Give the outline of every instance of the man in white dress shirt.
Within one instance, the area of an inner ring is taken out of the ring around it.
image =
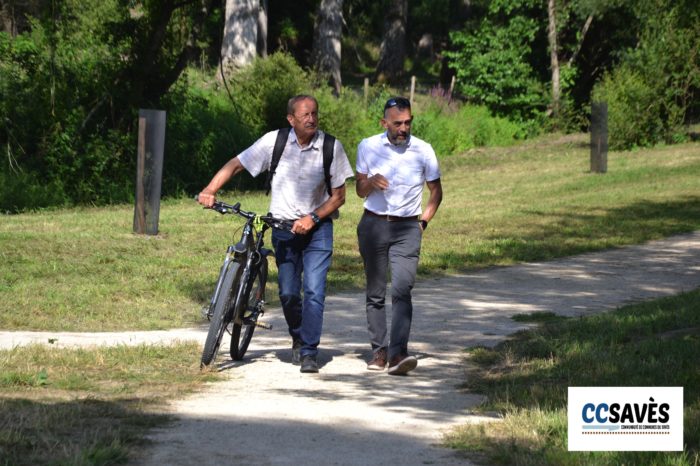
[[[411,295],[417,271],[422,235],[436,212],[442,200],[441,176],[436,155],[431,145],[410,134],[412,117],[410,101],[400,96],[386,101],[381,124],[387,131],[361,141],[358,147],[356,167],[356,192],[364,201],[365,210],[357,229],[359,246],[364,263],[366,279],[366,307],[369,335],[373,356],[367,367],[370,370],[384,370],[388,362],[388,373],[392,375],[404,375],[417,366],[417,359],[407,352],[413,311]],[[385,301],[388,268],[391,273],[392,318],[390,331],[388,334]],[[426,183],[430,193],[426,207],[423,212],[421,206],[423,189]]]

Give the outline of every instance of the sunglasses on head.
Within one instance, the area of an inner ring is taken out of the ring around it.
[[[411,104],[409,100],[405,98],[401,97],[395,97],[397,98],[392,98],[387,101],[384,107],[384,110],[397,106],[400,108],[411,108]]]

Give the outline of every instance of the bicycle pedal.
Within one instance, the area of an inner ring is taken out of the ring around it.
[[[256,327],[259,327],[268,330],[272,330],[273,327],[272,324],[269,324],[264,322],[256,321],[255,324]]]

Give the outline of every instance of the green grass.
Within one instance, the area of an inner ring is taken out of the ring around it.
[[[441,159],[445,200],[424,238],[419,274],[426,277],[473,268],[552,258],[640,242],[700,228],[700,195],[696,187],[700,172],[700,143],[610,154],[607,175],[588,174],[589,154],[584,137],[547,138],[514,147],[478,150]],[[189,199],[168,199],[160,207],[160,234],[155,237],[133,235],[133,205],[53,210],[0,217],[0,323],[2,329],[68,331],[159,329],[202,324],[199,309],[208,302],[227,243],[239,236],[241,220],[202,209]],[[186,394],[217,375],[198,371],[199,344],[179,344],[171,347],[149,346],[58,350],[37,346],[0,352],[0,464],[113,464],[126,461],[131,451],[141,445],[144,431],[169,419],[157,413],[162,401]],[[514,421],[514,431],[536,431],[536,436],[494,433],[481,426],[482,435],[455,436],[454,445],[469,445],[468,452],[481,451],[504,464],[543,464],[543,458],[556,465],[573,457],[556,449],[556,435],[562,428],[560,387],[568,373],[587,363],[575,360],[552,374],[555,363],[553,346],[561,343],[563,333],[554,333],[548,342],[543,336],[526,344],[528,354],[523,375],[495,385],[508,388],[504,403],[492,395],[493,409],[511,413],[501,425]],[[356,227],[363,205],[349,184],[347,202],[335,227],[334,263],[329,278],[330,293],[362,288],[363,274],[356,241]],[[627,327],[616,323],[620,333],[640,345],[649,345],[647,359],[659,359],[669,348],[654,346],[658,332],[666,332],[662,344],[680,338],[686,343],[668,353],[696,350],[697,333],[677,331],[694,325],[684,313],[674,320],[671,312],[660,327],[629,316]],[[270,199],[259,193],[226,193],[223,199],[241,201],[244,209],[265,212]],[[472,362],[506,367],[501,353],[483,349],[472,351]],[[696,392],[686,423],[686,432],[699,430]],[[550,315],[522,315],[521,321],[568,325]],[[600,364],[594,365],[597,384],[621,369]],[[584,336],[574,352],[593,355],[597,343]],[[676,368],[676,378],[683,374],[697,387],[697,366]],[[268,300],[276,302],[276,269],[272,260]],[[607,341],[620,346],[629,343],[622,336],[606,335]],[[615,464],[615,458],[634,465],[639,457],[616,457],[607,464]],[[539,447],[542,438],[552,439],[554,449]],[[489,391],[486,377],[472,389]],[[515,350],[507,351],[505,361],[515,361]],[[659,360],[657,366],[670,365],[671,361]],[[697,459],[695,445],[688,456]]]
[[[199,352],[199,344],[189,343],[169,346],[144,345],[132,347],[122,346],[94,349],[57,349],[39,345],[0,351],[0,465],[103,465],[124,463],[130,456],[130,452],[143,445],[143,436],[148,429],[168,422],[170,418],[162,413],[164,402],[191,392],[207,381],[217,380],[220,376],[210,371],[200,372],[197,358],[192,356]]]
[[[553,258],[641,242],[700,228],[700,144],[693,143],[632,152],[610,152],[607,175],[589,174],[589,152],[586,136],[551,137],[512,147],[475,150],[441,159],[445,200],[424,238],[419,274],[424,277],[482,267]],[[190,199],[164,200],[160,210],[159,235],[155,237],[133,235],[133,205],[56,210],[0,217],[0,328],[46,330],[112,330],[173,328],[201,324],[200,308],[208,302],[227,243],[237,236],[241,220],[202,209]],[[329,293],[363,288],[363,272],[356,241],[356,228],[363,206],[349,183],[347,201],[336,224],[334,260],[329,279]],[[244,209],[265,212],[270,199],[259,193],[225,193],[222,199],[241,202]],[[276,302],[276,269],[272,260],[268,301]]]
[[[488,403],[479,409],[501,413],[502,421],[459,427],[447,437],[447,444],[488,465],[695,465],[700,464],[700,318],[700,289],[682,295],[624,307],[616,311],[583,318],[560,319],[544,323],[536,329],[521,332],[494,348],[470,348],[467,355],[466,389],[487,395]],[[684,386],[684,452],[567,452],[567,387],[572,386],[658,386],[660,382],[665,386]]]

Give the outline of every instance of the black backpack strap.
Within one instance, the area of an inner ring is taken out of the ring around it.
[[[269,195],[271,187],[272,178],[274,175],[287,142],[290,130],[290,127],[280,129],[279,128],[272,155],[271,163],[269,168],[265,188],[266,186],[266,195]]]
[[[329,196],[333,195],[332,194],[332,187],[331,182],[330,167],[333,160],[334,152],[334,147],[336,138],[331,135],[326,133],[324,138],[323,149],[323,156],[324,176],[327,189]]]

